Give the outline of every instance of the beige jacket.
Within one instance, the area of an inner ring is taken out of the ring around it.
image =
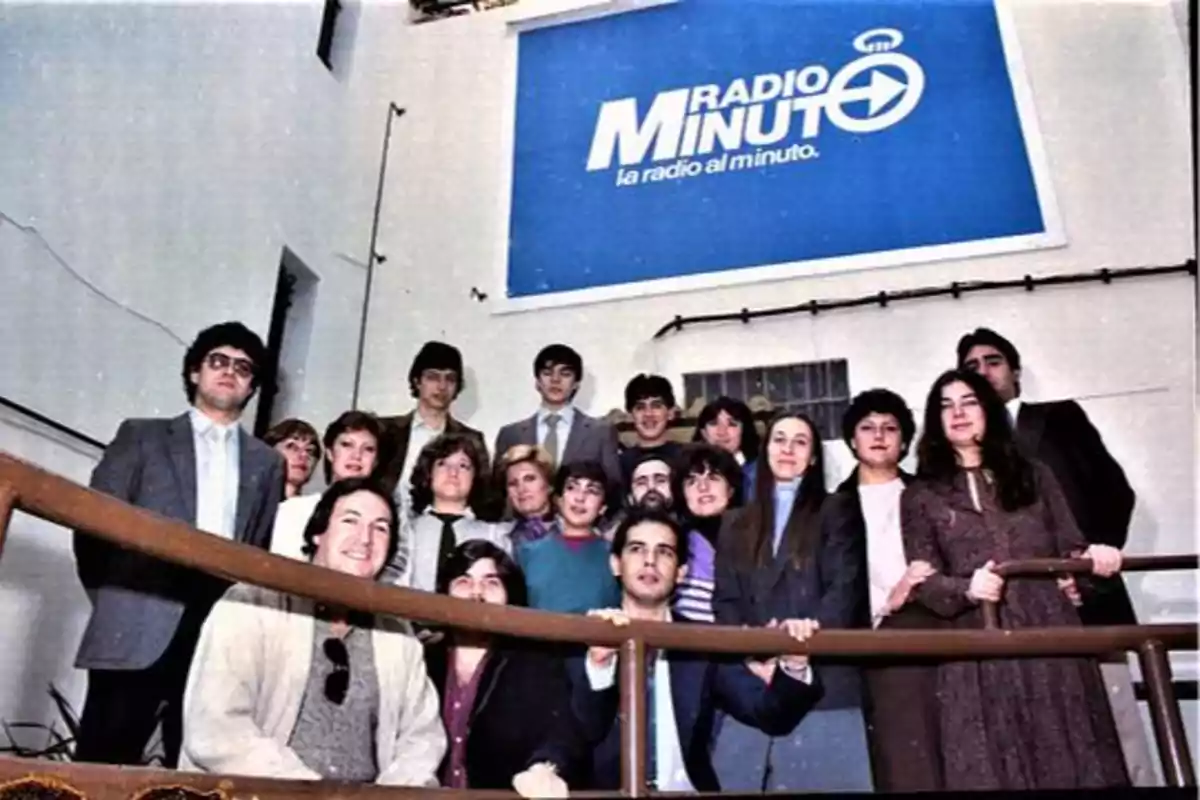
[[[231,587],[214,607],[203,628],[188,677],[184,698],[181,770],[285,779],[321,779],[287,744],[297,720],[310,669],[315,625],[312,601],[243,583]],[[380,705],[377,734],[378,785],[438,786],[437,771],[447,748],[437,692],[427,676],[422,645],[408,633],[407,624],[379,617],[372,633],[379,684]]]

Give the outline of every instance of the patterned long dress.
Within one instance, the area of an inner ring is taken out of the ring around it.
[[[944,663],[938,670],[937,691],[944,748],[945,788],[950,790],[1025,789],[1060,789],[1129,786],[1125,763],[1096,658],[1023,658]],[[901,500],[903,537],[909,560],[926,559],[937,571],[915,593],[916,601],[958,628],[983,628],[981,609],[964,595],[974,571],[988,561],[1069,556],[1087,548],[1056,481],[1046,467],[1035,463],[1039,500],[1012,513],[1001,508],[988,476],[979,470],[961,470],[950,484],[919,481],[907,487]],[[1001,626],[1006,629],[1081,625],[1076,611],[1052,578],[1007,579],[1000,609]],[[1086,603],[1089,586],[1086,576],[1076,576]]]

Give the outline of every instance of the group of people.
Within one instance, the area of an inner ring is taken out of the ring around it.
[[[531,416],[500,428],[490,455],[483,435],[452,417],[451,406],[465,385],[461,353],[449,344],[429,341],[416,355],[407,379],[416,408],[398,417],[348,410],[319,433],[304,420],[285,420],[257,441],[237,425],[258,384],[266,354],[260,338],[237,322],[203,330],[185,355],[181,378],[191,407],[181,417],[123,422],[93,475],[92,487],[213,534],[360,578],[465,599],[609,619],[772,627],[805,642],[821,628],[980,628],[983,603],[998,603],[1002,628],[1136,623],[1119,571],[1135,495],[1077,403],[1022,403],[1019,352],[1005,337],[981,327],[960,339],[954,368],[937,377],[925,402],[915,476],[900,469],[918,430],[905,399],[883,388],[857,394],[842,421],[843,438],[858,462],[855,471],[830,493],[819,430],[802,412],[782,411],[770,417],[762,437],[745,403],[722,396],[702,409],[690,444],[669,436],[678,409],[670,381],[638,374],[625,389],[637,441],[623,448],[613,427],[572,405],[584,373],[580,354],[560,343],[543,348],[532,364],[540,405]],[[561,796],[569,789],[616,789],[620,773],[614,649],[569,647],[419,626],[220,579],[106,544],[80,530],[74,538],[79,573],[93,607],[76,662],[90,674],[75,756],[80,760],[133,765],[160,721],[167,765],[218,773],[517,791],[528,796]],[[1108,787],[1150,783],[1148,751],[1124,658],[993,659],[901,664],[830,662],[795,654],[763,659],[668,651],[657,654],[648,673],[648,773],[658,790],[896,791]],[[1091,559],[1093,575],[1007,582],[994,568],[1007,559],[1068,556]],[[325,491],[303,494],[318,464],[324,469]]]

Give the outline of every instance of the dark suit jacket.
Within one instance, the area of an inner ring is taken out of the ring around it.
[[[1060,485],[1071,512],[1084,537],[1089,542],[1123,548],[1127,542],[1129,526],[1135,502],[1135,496],[1120,466],[1107,451],[1100,436],[1079,405],[1073,401],[1043,403],[1021,403],[1015,433],[1018,444],[1026,455],[1041,461],[1051,470]],[[1085,625],[1135,625],[1137,621],[1123,578],[1118,576],[1112,579],[1092,581],[1094,592],[1079,611]]]
[[[412,424],[415,410],[404,415],[379,418],[385,432],[384,441],[380,443],[380,467],[378,473],[380,479],[389,492],[394,493],[400,478],[408,451]],[[476,444],[484,458],[484,470],[477,478],[487,481],[490,471],[490,466],[486,442],[481,432],[449,417],[444,432],[466,435],[476,440]]]
[[[936,699],[938,662],[910,659],[898,663],[866,662],[863,669],[864,707],[876,791],[895,792],[935,791],[942,789],[941,739]],[[871,620],[867,552],[867,532],[858,489],[857,467],[822,507],[823,523],[831,537],[844,537],[850,540],[855,557],[860,559],[861,580],[851,627],[870,630]],[[911,600],[899,611],[884,618],[880,629],[904,630],[949,628],[948,623]],[[913,477],[901,471],[900,477],[906,485],[911,484]]]
[[[781,669],[777,670],[769,687],[749,671],[741,660],[680,651],[667,654],[674,713],[682,752],[691,783],[699,792],[720,791],[720,786],[711,759],[714,720],[718,709],[742,722],[774,736],[788,735],[822,694],[814,671],[813,684],[809,685],[788,677]],[[573,692],[573,707],[587,741],[596,743],[589,789],[614,790],[620,787],[620,734],[617,685],[605,690],[593,691],[587,679],[583,655],[569,662]]]
[[[549,648],[526,642],[503,642],[492,649],[484,665],[471,716],[466,758],[468,786],[473,789],[511,790],[513,777],[535,763],[552,762],[560,775],[572,788],[578,781],[586,750],[571,708],[570,690],[563,662]],[[443,701],[448,674],[448,652],[444,642],[427,647],[425,660],[429,676]],[[448,753],[438,773],[444,784],[449,761]]]
[[[623,484],[618,452],[618,438],[616,429],[607,422],[587,415],[577,408],[573,412],[575,417],[565,445],[563,464],[592,460],[602,465],[611,487],[615,492]],[[495,445],[496,458],[501,458],[510,447],[520,444],[537,445],[537,413],[529,418],[503,426],[498,433]]]
[[[822,513],[820,545],[815,557],[797,567],[789,558],[789,538],[799,532],[785,529],[784,539],[775,558],[764,566],[741,567],[736,554],[736,524],[745,509],[736,509],[726,515],[718,538],[713,605],[716,622],[723,625],[762,627],[772,619],[806,618],[817,619],[822,626],[832,628],[853,628],[862,615],[862,603],[866,595],[865,542],[847,536],[833,535],[826,516]],[[858,668],[847,665],[822,664],[819,659],[813,659],[815,670],[819,673],[824,690],[820,708],[856,707],[861,705],[862,686]]]
[[[145,669],[156,662],[173,638],[186,610],[204,615],[230,584],[224,580],[112,545],[77,530],[73,538],[78,574],[94,607],[77,654],[76,667],[88,669]],[[187,413],[171,419],[132,419],[124,421],[93,472],[90,487],[131,504],[194,526],[196,522],[197,484],[193,430]],[[239,431],[239,486],[236,510],[235,540],[269,550],[275,512],[283,493],[284,467],[282,456],[244,430]]]
[[[856,599],[848,612],[849,627],[865,629],[871,629],[871,617],[867,554],[867,532],[858,490],[858,468],[851,473],[828,498],[822,508],[822,519],[823,537],[847,540],[841,547],[858,561],[859,580],[855,583]],[[905,485],[910,484],[914,477],[902,471],[900,477]]]

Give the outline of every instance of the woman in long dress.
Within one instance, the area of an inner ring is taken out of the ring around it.
[[[1002,629],[1081,625],[1074,605],[1088,600],[1089,579],[1003,579],[992,570],[995,564],[1021,558],[1090,557],[1096,574],[1107,577],[1120,571],[1121,553],[1113,547],[1085,544],[1050,469],[1019,454],[1002,401],[984,378],[967,371],[949,371],[936,380],[926,401],[924,433],[918,449],[918,479],[902,496],[902,531],[908,558],[928,562],[936,571],[915,589],[916,600],[956,628],[982,628],[981,601],[998,601]],[[1129,786],[1125,763],[1096,658],[982,659],[947,663],[938,668],[937,690],[940,712],[946,789],[1060,789]]]

